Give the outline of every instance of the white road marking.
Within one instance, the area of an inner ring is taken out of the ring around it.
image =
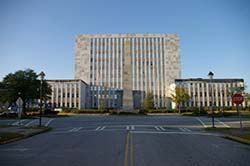
[[[106,127],[104,125],[103,127],[98,130],[101,131],[105,129]]]
[[[78,127],[74,128],[68,131],[71,132],[75,132],[79,131],[82,127]]]
[[[84,127],[80,127],[78,128],[77,128],[73,131],[75,132],[79,131]]]
[[[219,134],[212,133],[196,132],[168,132],[152,131],[131,131],[131,133],[140,134],[176,134],[191,135],[202,135],[217,136],[222,136]]]
[[[55,119],[51,119],[44,125],[47,126]]]
[[[102,126],[98,126],[95,130],[96,131],[98,131],[101,127]]]
[[[196,117],[197,120],[206,128],[207,128],[207,124],[206,126],[205,124],[200,118]]]
[[[158,127],[163,131],[167,130],[161,126]]]
[[[13,123],[11,124],[14,125],[19,125],[19,120]],[[27,120],[21,120],[20,122],[21,124]]]
[[[186,131],[182,128],[178,128],[182,131],[184,132]]]
[[[131,126],[131,130],[135,130],[135,127],[133,126]]]
[[[26,148],[11,148],[9,149],[1,149],[0,151],[20,151],[21,152],[29,150]]]
[[[157,127],[159,126],[154,126],[154,127],[157,131],[161,130]]]
[[[130,126],[126,126],[126,130],[130,130]]]
[[[35,119],[31,121],[24,125],[26,126],[26,127],[35,122],[37,120]]]
[[[220,123],[226,127],[226,128],[230,128],[230,126],[229,126],[223,122],[215,118],[215,122],[216,121]]]
[[[184,128],[185,131],[190,132],[191,132],[191,130],[187,128]]]

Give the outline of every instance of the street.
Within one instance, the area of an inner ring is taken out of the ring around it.
[[[177,115],[157,116],[86,116],[79,115],[70,117],[49,119],[50,118],[43,119],[43,123],[53,128],[52,131],[38,135],[12,143],[0,146],[0,165],[7,166],[17,165],[24,166],[44,165],[49,166],[57,165],[64,166],[69,165],[76,166],[85,165],[130,166],[164,166],[168,165],[172,166],[179,165],[183,166],[206,165],[220,166],[225,165],[230,166],[249,165],[250,161],[250,146],[222,138],[219,134],[206,132],[203,128],[211,126],[211,119],[204,117],[190,117]],[[216,127],[226,127],[232,125],[238,125],[235,119],[230,119],[216,118]],[[245,118],[244,125],[250,125],[250,120]],[[1,123],[16,123],[5,120],[0,120]],[[30,123],[32,120],[27,120],[24,125]]]

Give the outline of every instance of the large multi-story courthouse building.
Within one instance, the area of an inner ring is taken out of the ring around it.
[[[87,83],[90,87],[91,108],[97,108],[101,100],[104,98],[108,99],[108,107],[126,110],[132,110],[141,107],[144,97],[148,92],[152,92],[154,96],[154,103],[155,107],[165,107],[169,105],[170,101],[165,100],[169,95],[169,85],[173,83],[177,78],[181,78],[180,44],[180,36],[173,34],[111,34],[109,35],[102,34],[98,35],[79,35],[76,37],[75,70],[75,79],[80,79]]]
[[[140,108],[147,93],[153,93],[154,99],[154,104],[156,108],[171,108],[173,104],[170,99],[172,93],[171,86],[175,84],[187,87],[190,99],[186,106],[196,107],[197,106],[208,107],[214,100],[214,106],[233,106],[227,92],[232,87],[244,86],[243,79],[213,79],[213,84],[210,85],[208,79],[181,79],[180,41],[180,36],[173,34],[99,34],[97,35],[80,35],[76,36],[75,56],[75,80],[50,80],[49,82],[52,87],[52,93],[51,102],[54,107],[62,107],[83,109],[84,108],[98,108],[103,100],[106,101],[109,108],[115,108],[120,110],[129,111]],[[213,86],[213,101],[211,97],[211,93],[208,86]]]

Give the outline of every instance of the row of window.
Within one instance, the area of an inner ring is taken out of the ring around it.
[[[70,107],[70,103],[66,103],[62,102],[64,103],[54,103],[52,104],[54,108],[55,107],[68,107],[69,108]],[[71,107],[74,108],[78,108],[79,107],[79,103],[76,103],[76,106],[75,103],[71,103]]]
[[[70,93],[65,94],[64,92],[62,95],[63,98],[68,97],[69,98],[70,97]],[[79,95],[77,92],[76,96],[73,92],[71,95],[72,98],[77,97],[78,99]],[[58,93],[58,98],[61,98],[61,93]]]
[[[193,107],[208,107],[212,106],[212,102],[211,101],[209,102],[205,101],[204,103],[202,102],[191,102],[187,103],[188,106]],[[221,107],[226,106],[231,106],[232,105],[230,101],[225,101],[224,103],[223,101],[221,105],[221,102],[217,102],[219,103],[214,102],[213,106]]]

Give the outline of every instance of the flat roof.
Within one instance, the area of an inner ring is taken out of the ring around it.
[[[222,79],[212,79],[212,83],[213,82],[244,82],[244,79],[234,78],[224,78]],[[209,79],[195,78],[190,78],[186,79],[175,79],[175,82],[179,82],[190,81],[195,81],[199,82],[197,81],[210,82],[211,80]]]
[[[52,82],[76,82],[80,81],[85,84],[88,85],[87,83],[80,79],[55,79],[51,80],[47,80],[45,81]]]

